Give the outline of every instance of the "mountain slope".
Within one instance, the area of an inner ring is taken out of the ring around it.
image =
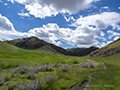
[[[86,48],[77,48],[67,49],[67,50],[57,46],[53,44],[51,44],[39,39],[36,37],[28,37],[30,38],[17,39],[9,41],[4,41],[8,43],[24,49],[31,50],[39,50],[50,51],[56,53],[64,54],[64,55],[79,56],[84,56],[89,54],[93,51],[97,50],[99,48],[94,47]]]
[[[90,56],[91,57],[106,57],[117,54],[118,53],[120,53],[120,39],[117,40],[102,48],[91,53]]]
[[[69,53],[70,52],[75,56],[85,56],[91,53],[91,52],[96,50],[100,48],[98,48],[93,46],[89,48],[76,48],[68,49]]]
[[[41,49],[47,51],[51,51],[57,53],[55,52],[67,55],[71,55],[69,52],[62,48],[54,45],[55,44],[51,44],[39,39],[36,37],[28,37],[30,38],[17,39],[9,41],[4,41],[10,44],[14,45],[21,48],[26,49],[32,50],[35,49]]]

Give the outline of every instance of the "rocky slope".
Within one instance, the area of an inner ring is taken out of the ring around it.
[[[113,42],[106,46],[98,50],[91,52],[90,57],[106,57],[120,53],[120,39],[116,40],[115,42]]]

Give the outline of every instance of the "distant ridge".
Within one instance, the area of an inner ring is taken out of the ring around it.
[[[91,52],[90,57],[106,57],[120,53],[120,37],[119,39],[115,41],[100,49],[95,51]]]
[[[48,43],[43,40],[37,39],[39,38],[32,36],[34,37],[29,37],[21,39],[16,39],[9,41],[4,41],[15,46],[25,49],[33,50],[34,49],[43,49],[45,51],[49,51],[62,54],[66,55],[77,56],[84,56],[89,54],[93,51],[97,50],[99,48],[94,47],[86,48],[77,48],[67,49],[67,50],[57,46],[53,44]]]
[[[98,48],[93,46],[89,48],[76,48],[68,49],[69,52],[73,53],[74,56],[85,56],[90,54],[91,52],[96,50],[100,48]]]

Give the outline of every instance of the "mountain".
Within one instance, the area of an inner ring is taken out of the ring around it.
[[[120,39],[117,40],[102,48],[98,50],[91,52],[90,57],[106,57],[117,54],[118,53],[120,53]]]
[[[75,56],[85,56],[90,54],[91,52],[96,50],[100,48],[98,48],[93,46],[89,48],[76,48],[68,49],[66,50],[70,52]]]
[[[56,54],[56,52],[59,53],[67,55],[70,55],[70,53],[64,49],[53,44],[51,44],[39,39],[38,38],[33,36],[34,37],[30,37],[21,39],[17,39],[9,41],[4,41],[15,46],[25,49],[32,50],[37,49],[41,49],[47,51],[55,52]]]
[[[17,39],[9,41],[4,41],[15,46],[25,49],[31,50],[38,49],[36,50],[41,50],[41,49],[45,51],[49,51],[62,54],[66,55],[77,56],[84,56],[89,54],[93,51],[97,50],[99,48],[94,47],[86,48],[76,48],[68,49],[64,49],[53,44],[51,44],[39,39],[36,37],[27,37],[29,38]]]

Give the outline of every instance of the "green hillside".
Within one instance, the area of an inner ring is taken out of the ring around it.
[[[106,57],[117,54],[118,53],[120,53],[120,39],[116,40],[116,41],[111,43],[108,45],[102,48],[92,52],[90,55],[92,57]]]
[[[90,63],[77,57],[67,56],[60,54],[52,52],[47,51],[46,53],[43,49],[31,50],[27,50],[19,48],[15,46],[9,44],[5,42],[0,41],[0,90],[16,90],[17,87],[17,89],[18,90],[22,90],[20,89],[21,87],[16,85],[18,84],[16,83],[20,83],[22,84],[26,82],[28,84],[30,84],[32,79],[34,82],[37,78],[37,80],[41,80],[41,88],[44,90],[48,90],[50,87],[50,89],[50,90],[54,90],[55,89],[51,89],[54,85],[54,88],[56,88],[56,90],[59,90],[64,88],[68,89],[75,85],[76,84],[83,85],[82,83],[87,81],[88,77],[87,77],[90,72],[90,71],[94,71],[98,69],[96,68],[97,69],[92,68],[88,69],[80,66],[80,63]],[[49,84],[46,80],[46,83],[44,80],[48,75],[51,76],[51,74],[54,78],[54,82],[50,81],[49,80]],[[35,70],[36,73],[32,73],[34,72],[29,70]],[[21,89],[24,90],[29,90],[27,89]],[[38,70],[37,68],[38,66],[39,68]],[[53,84],[51,87],[51,83]],[[82,88],[84,87],[80,87],[78,88]],[[35,89],[33,90],[37,90],[39,89]],[[43,85],[44,83],[45,85],[45,86]],[[36,67],[36,70],[35,68]],[[77,68],[79,69],[76,69]]]
[[[38,65],[42,64],[55,63],[60,62],[64,62],[64,63],[68,62],[72,63],[73,61],[78,60],[78,58],[67,56],[60,54],[49,51],[48,52],[48,48],[46,52],[43,48],[44,48],[44,47],[40,49],[32,50],[28,50],[20,48],[17,47],[9,44],[5,42],[0,41],[0,56],[1,62],[5,63],[8,64],[13,63],[15,60],[15,64],[22,64],[22,63],[26,64],[35,65],[40,64]],[[35,62],[36,60],[37,62],[37,63]],[[1,64],[3,63],[0,63],[0,65]]]
[[[119,73],[120,67],[120,54],[115,55],[105,58],[91,58],[91,60],[86,57],[82,57],[68,56],[49,51],[44,51],[44,47],[39,49],[33,50],[28,50],[16,47],[5,42],[0,41],[0,90],[118,90],[120,89],[119,84],[120,86],[120,71]]]

